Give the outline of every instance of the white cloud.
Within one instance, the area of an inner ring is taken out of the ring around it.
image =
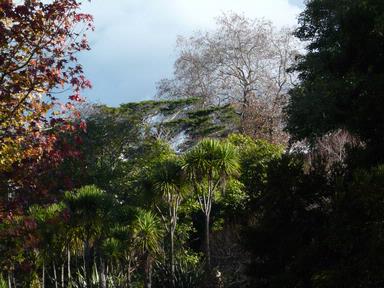
[[[270,20],[277,26],[290,26],[295,25],[300,8],[290,4],[287,0],[145,0],[94,0],[89,3],[84,3],[83,11],[92,14],[95,18],[96,31],[90,36],[92,51],[81,57],[89,77],[94,82],[94,89],[87,93],[91,100],[97,99],[108,104],[116,105],[122,102],[134,101],[151,98],[155,91],[155,82],[166,76],[170,75],[174,59],[174,47],[177,35],[190,35],[194,30],[214,28],[215,18],[225,12],[231,11],[243,14],[252,18],[264,18]]]

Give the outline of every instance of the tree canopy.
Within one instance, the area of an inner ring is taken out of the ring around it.
[[[287,129],[296,139],[313,138],[341,128],[346,129],[366,141],[375,145],[381,145],[383,141],[383,103],[382,99],[384,88],[383,58],[384,36],[383,13],[384,5],[383,1],[369,0],[348,1],[312,0],[307,2],[305,10],[299,17],[299,26],[295,33],[298,38],[306,43],[306,54],[298,58],[298,62],[293,68],[299,75],[300,82],[290,93],[291,98],[286,110],[288,117]]]

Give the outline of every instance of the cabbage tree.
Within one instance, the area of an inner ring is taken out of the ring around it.
[[[204,235],[206,264],[209,271],[211,267],[209,236],[210,234],[210,215],[213,201],[215,200],[215,195],[219,192],[223,192],[225,188],[225,184],[229,179],[238,175],[240,167],[236,147],[230,143],[221,141],[214,139],[204,139],[184,155],[184,160],[183,167],[192,185],[194,193],[197,197],[201,210],[205,216],[205,231]]]

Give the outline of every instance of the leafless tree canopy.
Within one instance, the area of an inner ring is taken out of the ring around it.
[[[298,53],[298,44],[292,35],[291,30],[287,28],[276,30],[269,21],[249,19],[243,16],[231,13],[223,15],[217,19],[217,27],[214,31],[206,32],[199,32],[189,38],[179,37],[177,44],[179,56],[175,63],[174,78],[161,80],[158,84],[158,97],[174,98],[199,97],[203,99],[203,105],[221,105],[229,103],[234,105],[241,119],[239,128],[242,132],[257,138],[263,138],[280,143],[285,143],[287,136],[283,131],[282,109],[287,99],[287,92],[295,80],[294,75],[290,75],[287,70]]]
[[[322,159],[326,159],[328,166],[332,166],[332,164],[337,163],[343,163],[347,156],[347,147],[355,147],[364,145],[362,141],[355,136],[351,134],[347,131],[342,129],[340,129],[319,138],[315,146],[312,154],[320,156]]]
[[[331,171],[334,164],[345,164],[345,161],[348,155],[348,148],[364,147],[364,142],[356,136],[344,129],[338,129],[316,139],[314,143],[310,143],[308,140],[292,143],[292,144],[289,150],[290,153],[297,152],[306,155],[306,161],[309,167],[314,168],[319,162],[322,163],[327,171]]]

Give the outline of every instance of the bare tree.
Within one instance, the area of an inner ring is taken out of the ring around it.
[[[355,135],[352,134],[344,129],[337,129],[337,130],[330,132],[323,136],[312,139],[308,139],[292,143],[288,151],[291,153],[302,153],[305,157],[307,165],[307,168],[312,168],[318,164],[324,165],[324,167],[327,171],[331,171],[332,166],[335,164],[339,164],[344,165],[348,155],[348,149],[353,148],[365,147],[364,142]]]
[[[351,134],[347,131],[342,129],[339,129],[322,137],[318,139],[312,152],[310,161],[312,162],[315,158],[319,156],[323,159],[326,159],[328,168],[332,166],[335,163],[344,163],[347,156],[347,147],[360,147],[364,145],[362,141],[355,136]]]
[[[264,138],[274,142],[285,143],[287,136],[283,131],[282,107],[286,104],[287,92],[295,80],[295,76],[288,74],[287,70],[298,53],[298,43],[292,35],[291,30],[285,28],[277,31],[269,21],[249,19],[243,16],[231,13],[223,15],[217,19],[217,28],[210,32],[199,32],[189,38],[179,37],[177,44],[179,55],[175,63],[174,78],[161,80],[157,85],[159,97],[178,98],[199,97],[203,99],[202,104],[207,106],[233,104],[240,117],[240,131],[257,138]]]

